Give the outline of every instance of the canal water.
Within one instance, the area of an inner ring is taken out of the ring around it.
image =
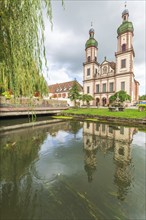
[[[1,220],[96,220],[100,219],[115,220],[145,220],[146,192],[146,178],[145,167],[146,163],[145,158],[146,153],[145,140],[145,133],[137,128],[131,127],[116,126],[92,122],[66,121],[40,127],[28,128],[22,131],[21,129],[11,132],[0,133],[0,206]]]

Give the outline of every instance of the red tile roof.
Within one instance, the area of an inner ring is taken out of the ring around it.
[[[51,85],[48,86],[49,92],[50,93],[57,93],[68,92],[72,87],[74,83],[74,81],[70,81],[68,82],[58,83]],[[80,92],[81,90],[82,92],[83,88],[76,80],[76,82],[78,86]]]

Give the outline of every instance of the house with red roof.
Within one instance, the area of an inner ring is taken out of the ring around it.
[[[50,99],[60,100],[64,100],[64,101],[66,100],[68,105],[73,106],[73,101],[72,103],[68,96],[69,92],[72,87],[74,83],[74,80],[72,81],[60,83],[58,83],[51,85],[48,86],[49,96]],[[82,95],[83,92],[83,88],[81,84],[76,81],[79,91]]]

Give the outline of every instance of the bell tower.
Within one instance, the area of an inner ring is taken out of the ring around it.
[[[96,75],[99,71],[99,63],[97,61],[98,46],[98,42],[95,40],[94,35],[94,30],[91,25],[91,29],[89,31],[89,38],[86,42],[85,47],[85,62],[83,64],[83,88],[84,94],[89,94],[94,97],[95,88],[95,77]],[[95,102],[93,101],[90,103],[92,104]]]
[[[133,42],[134,30],[132,22],[129,21],[129,12],[127,8],[125,3],[125,8],[123,12],[122,13],[122,23],[117,30],[117,35],[118,33],[117,40],[117,52],[115,53],[116,59],[116,91],[125,90],[131,97],[133,101],[134,96],[132,87],[134,87],[134,71],[133,67],[134,59],[135,55],[133,47]]]

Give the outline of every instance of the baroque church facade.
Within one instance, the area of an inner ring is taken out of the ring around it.
[[[106,56],[103,62],[100,65],[97,58],[98,56],[98,43],[94,37],[94,30],[92,27],[89,31],[89,38],[85,45],[85,61],[83,64],[83,88],[84,94],[89,94],[94,97],[94,100],[90,102],[91,105],[96,106],[100,105],[101,106],[107,106],[109,103],[109,98],[117,92],[121,90],[126,91],[131,97],[131,106],[135,102],[137,102],[139,98],[139,81],[135,80],[134,71],[134,60],[135,54],[133,46],[133,42],[134,30],[132,22],[129,21],[129,13],[128,9],[125,9],[122,14],[122,24],[118,27],[117,32],[118,36],[117,37],[117,51],[115,54],[115,62],[111,62],[107,61]]]

